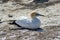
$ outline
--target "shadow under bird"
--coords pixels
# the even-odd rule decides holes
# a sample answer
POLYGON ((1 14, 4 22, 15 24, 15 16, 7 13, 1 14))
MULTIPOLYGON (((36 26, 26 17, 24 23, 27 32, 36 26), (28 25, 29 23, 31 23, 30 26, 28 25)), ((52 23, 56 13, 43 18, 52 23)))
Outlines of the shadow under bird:
POLYGON ((33 2, 37 4, 38 3, 42 3, 50 1, 48 0, 33 0, 33 2))

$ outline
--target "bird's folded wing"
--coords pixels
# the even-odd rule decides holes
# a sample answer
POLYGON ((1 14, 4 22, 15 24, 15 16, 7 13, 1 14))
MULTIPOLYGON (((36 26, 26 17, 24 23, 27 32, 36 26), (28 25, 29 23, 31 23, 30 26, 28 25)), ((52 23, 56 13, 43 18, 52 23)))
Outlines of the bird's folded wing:
POLYGON ((16 23, 21 26, 28 26, 32 23, 28 20, 26 19, 22 20, 16 20, 16 23))

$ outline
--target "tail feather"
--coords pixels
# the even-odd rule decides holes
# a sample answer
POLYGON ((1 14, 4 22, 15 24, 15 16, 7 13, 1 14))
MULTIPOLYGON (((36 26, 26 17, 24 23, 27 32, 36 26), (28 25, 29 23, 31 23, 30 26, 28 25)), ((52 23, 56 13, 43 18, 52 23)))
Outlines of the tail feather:
POLYGON ((19 26, 17 27, 22 27, 20 25, 16 24, 16 21, 15 23, 16 20, 10 20, 8 21, 13 21, 8 24, 15 25, 19 26))

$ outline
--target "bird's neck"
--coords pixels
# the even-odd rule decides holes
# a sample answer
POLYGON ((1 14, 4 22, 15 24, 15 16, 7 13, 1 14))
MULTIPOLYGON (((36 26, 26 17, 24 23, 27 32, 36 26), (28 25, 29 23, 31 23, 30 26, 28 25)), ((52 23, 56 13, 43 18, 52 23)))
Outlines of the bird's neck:
POLYGON ((31 18, 37 18, 35 16, 31 16, 31 18))
POLYGON ((32 19, 32 23, 39 23, 41 21, 36 17, 35 17, 32 19))
POLYGON ((37 17, 33 17, 32 20, 37 20, 38 18, 37 17))

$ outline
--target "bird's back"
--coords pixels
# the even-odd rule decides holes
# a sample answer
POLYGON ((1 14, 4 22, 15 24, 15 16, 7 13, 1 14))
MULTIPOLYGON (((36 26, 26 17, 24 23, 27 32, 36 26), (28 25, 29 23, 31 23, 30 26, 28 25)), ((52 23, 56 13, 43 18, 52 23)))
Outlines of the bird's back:
POLYGON ((15 23, 23 27, 28 27, 30 24, 31 23, 29 19, 28 18, 28 17, 23 16, 19 18, 21 19, 20 20, 16 20, 15 23))

